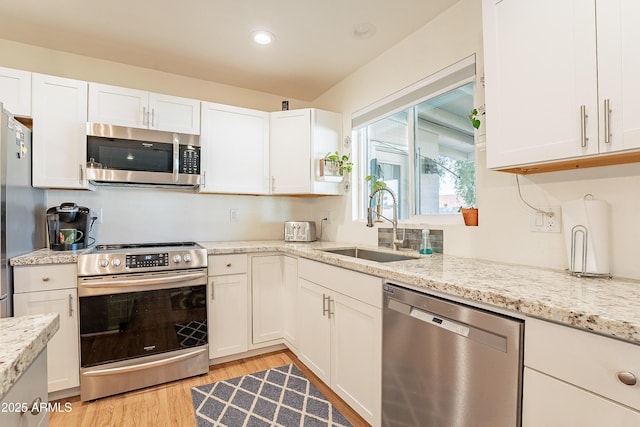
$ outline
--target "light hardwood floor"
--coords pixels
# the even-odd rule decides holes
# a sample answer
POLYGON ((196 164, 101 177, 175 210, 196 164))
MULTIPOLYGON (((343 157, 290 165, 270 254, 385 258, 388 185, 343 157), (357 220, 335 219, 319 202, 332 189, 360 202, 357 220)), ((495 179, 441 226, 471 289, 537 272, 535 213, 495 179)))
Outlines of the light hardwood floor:
POLYGON ((52 412, 50 416, 50 427, 171 427, 196 426, 190 391, 191 387, 202 385, 284 365, 294 363, 303 371, 305 375, 355 427, 370 425, 365 421, 321 381, 287 349, 275 352, 211 366, 208 374, 104 398, 89 402, 81 402, 78 397, 59 400, 62 408, 67 401, 73 405, 69 412, 52 412))

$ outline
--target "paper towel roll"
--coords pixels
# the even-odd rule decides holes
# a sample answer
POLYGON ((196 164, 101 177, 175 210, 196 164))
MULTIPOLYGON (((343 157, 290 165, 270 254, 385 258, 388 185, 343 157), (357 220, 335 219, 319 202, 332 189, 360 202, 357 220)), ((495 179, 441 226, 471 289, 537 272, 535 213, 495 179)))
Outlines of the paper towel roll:
POLYGON ((599 274, 610 274, 609 255, 609 208, 607 202, 593 199, 592 195, 588 195, 583 198, 563 203, 562 208, 563 225, 568 259, 569 271, 573 273, 599 274), (574 255, 572 258, 572 247, 574 255), (586 238, 586 247, 584 244, 586 238))

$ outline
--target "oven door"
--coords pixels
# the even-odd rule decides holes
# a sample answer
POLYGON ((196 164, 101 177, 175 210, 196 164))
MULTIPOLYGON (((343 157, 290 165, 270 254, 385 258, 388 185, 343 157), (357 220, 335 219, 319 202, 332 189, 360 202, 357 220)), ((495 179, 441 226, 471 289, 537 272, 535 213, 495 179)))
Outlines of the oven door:
POLYGON ((112 276, 80 278, 78 282, 79 297, 81 364, 83 368, 151 355, 207 345, 206 269, 176 271, 166 272, 116 275, 112 276))

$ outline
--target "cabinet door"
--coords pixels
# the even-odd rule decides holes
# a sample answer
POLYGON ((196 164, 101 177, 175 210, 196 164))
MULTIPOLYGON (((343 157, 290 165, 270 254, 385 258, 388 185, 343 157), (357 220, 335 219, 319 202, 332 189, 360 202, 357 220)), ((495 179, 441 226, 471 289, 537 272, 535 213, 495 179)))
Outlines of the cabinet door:
POLYGON ((79 386, 79 334, 77 289, 64 289, 51 291, 22 293, 14 295, 14 308, 16 316, 51 313, 58 313, 60 324, 58 331, 49 342, 47 346, 48 386, 49 393, 79 386))
POLYGON ((215 358, 245 352, 248 348, 248 282, 246 274, 236 274, 238 275, 218 276, 210 277, 208 288, 209 299, 208 318, 209 342, 209 358, 215 358))
POLYGON ((598 153, 598 127, 595 0, 570 0, 559 2, 552 0, 531 1, 525 0, 505 0, 497 3, 493 0, 483 0, 483 15, 486 85, 487 167, 493 168, 545 162, 598 153), (581 137, 581 105, 587 116, 584 127, 585 141, 581 137))
POLYGON ((283 257, 279 255, 274 256, 252 257, 252 292, 253 344, 263 343, 264 342, 282 338, 283 318, 283 257))
POLYGON ((311 109, 306 109, 286 111, 271 113, 270 146, 271 194, 301 194, 310 193, 311 189, 311 153, 311 109))
POLYGON ((155 93, 149 93, 149 109, 150 113, 149 122, 149 128, 172 132, 200 135, 200 110, 201 102, 197 100, 155 93))
POLYGON ((32 179, 34 187, 53 188, 85 189, 89 186, 85 176, 86 158, 87 87, 86 82, 38 74, 32 74, 33 112, 33 137, 32 146, 33 158, 32 179))
POLYGON ((283 329, 282 333, 283 337, 287 342, 289 347, 296 352, 297 348, 298 326, 299 322, 298 315, 298 282, 297 259, 289 256, 283 256, 284 275, 283 282, 284 289, 283 302, 283 329))
POLYGON ((97 123, 140 128, 148 128, 150 113, 148 109, 149 101, 149 92, 126 88, 95 83, 89 83, 89 92, 88 115, 90 122, 97 123))
POLYGON ((591 427, 614 426, 624 427, 640 425, 640 413, 614 402, 531 369, 524 368, 522 427, 543 427, 572 426, 591 427))
POLYGON ((31 117, 31 72, 0 67, 0 100, 3 104, 4 109, 17 116, 31 117))
POLYGON ((382 318, 381 309, 369 305, 338 293, 334 293, 331 298, 332 324, 331 349, 331 387, 339 395, 365 419, 373 425, 379 425, 381 418, 381 354, 382 350, 381 343, 382 318))
POLYGON ((640 25, 640 3, 636 0, 597 0, 598 69, 600 104, 600 135, 601 153, 640 148, 640 86, 637 81, 640 71, 640 25), (606 137, 605 120, 610 120, 609 138, 606 137), (605 101, 610 105, 610 112, 605 111, 605 101))
POLYGON ((324 288, 299 277, 298 281, 299 335, 298 343, 299 347, 299 359, 307 366, 325 383, 330 384, 331 355, 330 344, 331 325, 327 316, 327 299, 329 292, 324 288))
POLYGON ((269 190, 269 113, 253 110, 210 103, 203 103, 202 112, 202 130, 201 139, 203 182, 200 188, 201 192, 243 194, 268 194, 269 190))

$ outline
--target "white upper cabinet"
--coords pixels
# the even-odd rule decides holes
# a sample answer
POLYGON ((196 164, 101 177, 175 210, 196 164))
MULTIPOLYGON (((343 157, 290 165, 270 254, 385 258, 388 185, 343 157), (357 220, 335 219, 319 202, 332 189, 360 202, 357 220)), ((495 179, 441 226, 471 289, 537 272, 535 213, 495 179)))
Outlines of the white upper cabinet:
POLYGON ((316 109, 301 109, 271 113, 270 144, 271 194, 341 194, 340 183, 323 181, 319 174, 319 161, 328 154, 340 150, 342 120, 340 114, 316 109))
POLYGON ((640 89, 633 80, 640 70, 640 48, 637 42, 640 32, 636 23, 640 17, 640 3, 632 0, 542 0, 535 2, 523 0, 483 0, 483 15, 486 86, 487 166, 496 169, 548 163, 640 148, 640 89), (610 113, 605 112, 605 105, 610 105, 610 113), (611 136, 604 135, 607 128, 611 136))
POLYGON ((89 96, 88 113, 90 122, 140 128, 145 128, 189 134, 200 134, 200 101, 192 99, 153 93, 145 91, 95 83, 89 83, 89 96))
POLYGON ((599 123, 609 123, 609 140, 606 139, 607 126, 602 125, 600 131, 601 153, 640 148, 640 85, 637 80, 640 74, 640 3, 636 0, 598 0, 596 3, 597 17, 598 69, 599 87, 598 85, 600 113, 599 123), (609 111, 604 108, 608 103, 609 111))
POLYGON ((32 182, 34 187, 51 188, 82 189, 90 188, 85 176, 86 160, 87 82, 33 73, 32 79, 33 108, 33 132, 32 151, 33 155, 32 182))
POLYGON ((3 103, 4 109, 17 116, 31 117, 31 72, 0 67, 0 102, 3 103))
POLYGON ((257 194, 269 194, 269 113, 260 111, 212 103, 204 102, 202 106, 201 161, 202 178, 199 192, 210 193, 257 194))

